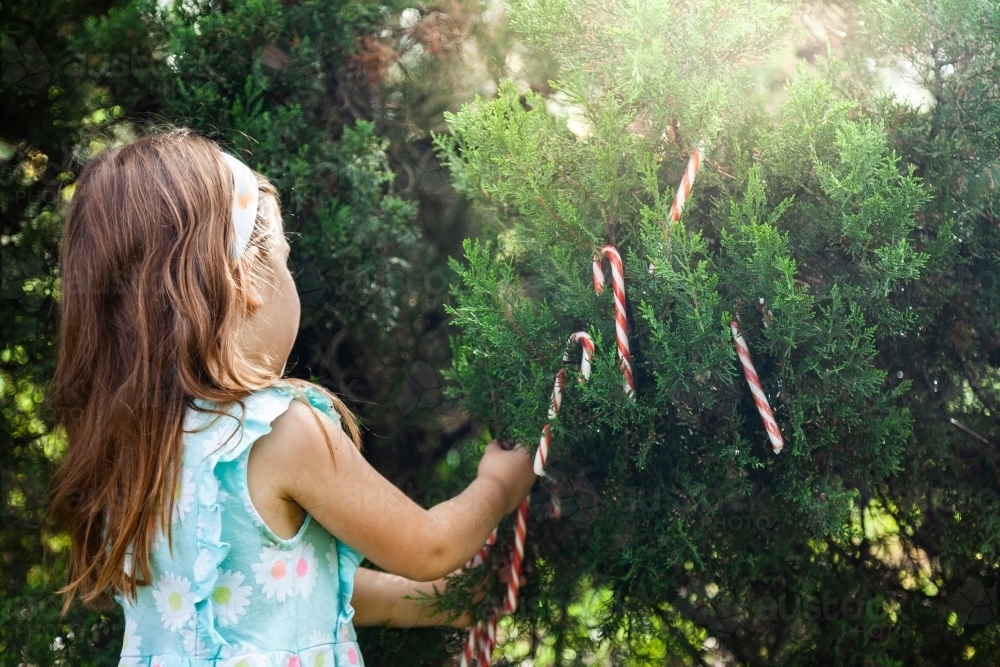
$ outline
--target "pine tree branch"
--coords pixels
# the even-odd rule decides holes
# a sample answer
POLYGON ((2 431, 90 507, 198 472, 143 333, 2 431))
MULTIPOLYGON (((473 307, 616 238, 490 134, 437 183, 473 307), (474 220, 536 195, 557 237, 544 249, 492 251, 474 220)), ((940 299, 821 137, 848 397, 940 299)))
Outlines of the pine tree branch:
POLYGON ((532 354, 539 360, 543 360, 544 358, 534 347, 527 336, 509 313, 505 310, 504 315, 505 319, 509 322, 512 328, 518 337, 532 354))
POLYGON ((707 43, 709 38, 721 22, 735 7, 737 3, 733 2, 719 13, 703 36, 703 40, 707 43))
POLYGON ((985 445, 992 445, 989 440, 972 429, 959 422, 953 418, 948 418, 948 423, 954 427, 985 445))
POLYGON ((719 163, 706 156, 703 156, 703 161, 713 167, 717 173, 728 178, 732 180, 737 180, 735 176, 725 171, 719 163))
POLYGON ((575 240, 579 241, 579 238, 576 232, 570 227, 562 223, 560 219, 551 209, 545 201, 541 194, 537 194, 535 198, 542 208, 554 222, 562 228, 575 240))

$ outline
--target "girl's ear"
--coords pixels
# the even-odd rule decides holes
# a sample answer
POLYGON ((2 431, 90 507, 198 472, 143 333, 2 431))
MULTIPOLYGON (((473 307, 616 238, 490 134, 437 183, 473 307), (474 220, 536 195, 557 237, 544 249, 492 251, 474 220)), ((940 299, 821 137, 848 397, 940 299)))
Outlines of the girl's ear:
MULTIPOLYGON (((264 305, 264 298, 259 281, 250 277, 247 293, 247 307, 250 312, 254 312, 264 305)), ((242 261, 246 262, 247 266, 253 266, 257 258, 259 249, 258 246, 252 246, 246 250, 242 261)), ((247 275, 251 274, 248 270, 247 275)))

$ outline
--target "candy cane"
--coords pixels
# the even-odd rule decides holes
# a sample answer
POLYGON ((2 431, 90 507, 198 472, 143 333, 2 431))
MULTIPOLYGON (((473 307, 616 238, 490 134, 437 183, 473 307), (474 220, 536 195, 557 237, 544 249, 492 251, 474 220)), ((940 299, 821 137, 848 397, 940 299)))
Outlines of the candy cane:
POLYGON ((624 381, 624 389, 626 394, 634 398, 635 389, 629 350, 628 329, 625 307, 625 286, 622 261, 619 253, 615 247, 610 245, 606 245, 601 248, 599 253, 595 253, 592 268, 594 287, 596 294, 602 294, 605 282, 603 273, 602 256, 607 257, 611 266, 613 286, 617 345, 624 381))
MULTIPOLYGON (((512 545, 506 596, 501 610, 491 612, 487 619, 470 629, 460 662, 461 667, 470 667, 478 657, 480 667, 491 667, 499 615, 509 615, 517 610, 525 547, 530 501, 530 494, 519 505, 515 519, 514 540, 512 545)), ((626 394, 634 397, 634 387, 627 336, 627 319, 625 313, 625 287, 622 261, 619 253, 612 245, 602 246, 600 253, 595 253, 593 276, 595 291, 599 294, 603 293, 604 283, 602 255, 609 259, 612 271, 617 343, 626 394)), ((567 344, 580 343, 582 350, 580 383, 586 381, 591 375, 594 346, 592 339, 586 332, 579 331, 571 335, 567 344)), ((534 461, 534 471, 540 476, 546 474, 544 470, 553 438, 550 422, 545 423, 534 461)), ((552 391, 548 416, 550 421, 556 417, 560 409, 565 378, 564 370, 559 368, 552 391)), ((466 568, 480 564, 485 558, 491 543, 487 543, 469 562, 466 568)), ((561 509, 554 500, 551 514, 558 517, 561 509)), ((569 360, 568 348, 563 357, 564 362, 569 360)), ((496 530, 490 537, 495 542, 496 530)))
POLYGON ((699 145, 691 154, 677 191, 675 198, 671 206, 669 216, 672 223, 679 222, 684 207, 692 189, 702 163, 704 155, 703 148, 699 145))
POLYGON ((494 529, 484 544, 465 565, 463 569, 467 570, 478 566, 484 562, 492 545, 495 544, 497 537, 497 529, 494 529))
MULTIPOLYGON (((669 217, 671 223, 677 223, 682 215, 683 209, 690 194, 704 158, 704 149, 700 144, 691 154, 680 183, 674 200, 670 206, 669 217)), ((664 224, 664 234, 669 240, 669 226, 664 224)), ((649 266, 649 274, 654 273, 655 265, 651 262, 649 266)))
POLYGON ((775 454, 780 453, 783 447, 783 439, 753 365, 749 350, 737 321, 733 319, 730 323, 733 338, 742 367, 758 410, 760 414, 775 454))
POLYGON ((460 667, 472 667, 476 658, 478 653, 479 637, 479 626, 478 624, 470 629, 460 660, 460 667))
POLYGON ((530 494, 520 504, 516 513, 514 529, 514 541, 512 545, 506 596, 503 609, 503 614, 511 614, 516 611, 518 602, 522 566, 525 548, 527 525, 530 506, 530 494))
MULTIPOLYGON (((590 336, 585 332, 580 331, 572 334, 568 340, 568 345, 579 341, 582 349, 581 372, 580 383, 591 377, 591 359, 594 353, 594 345, 590 336)), ((536 475, 541 476, 546 475, 544 470, 553 436, 550 425, 547 421, 543 426, 541 437, 534 461, 534 470, 536 475)), ((562 388, 564 384, 564 372, 561 367, 557 373, 551 396, 551 400, 548 415, 550 421, 555 418, 560 409, 562 400, 562 388)), ((569 350, 568 347, 563 357, 564 362, 569 362, 569 350)))
MULTIPOLYGON (((482 630, 479 624, 470 628, 460 661, 460 667, 472 667, 477 656, 480 639, 482 630)), ((498 531, 496 527, 491 533, 484 544, 463 567, 463 570, 471 569, 480 565, 484 562, 492 546, 496 543, 498 531)))
POLYGON ((492 663, 492 654, 496 641, 497 621, 497 617, 495 613, 491 613, 485 622, 481 624, 479 652, 480 667, 490 667, 492 663))

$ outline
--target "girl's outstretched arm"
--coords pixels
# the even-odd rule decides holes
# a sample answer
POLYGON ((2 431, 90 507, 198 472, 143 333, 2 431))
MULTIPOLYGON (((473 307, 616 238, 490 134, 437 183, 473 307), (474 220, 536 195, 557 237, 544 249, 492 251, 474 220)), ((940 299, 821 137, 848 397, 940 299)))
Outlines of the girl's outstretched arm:
POLYGON ((339 539, 347 543, 384 570, 415 581, 432 582, 458 569, 479 549, 501 518, 519 504, 536 480, 528 453, 520 447, 508 452, 491 442, 479 464, 478 476, 462 493, 429 509, 422 508, 372 468, 339 425, 295 399, 286 411, 272 422, 272 431, 258 440, 251 449, 247 479, 253 504, 272 530, 278 531, 271 521, 291 527, 292 534, 307 512, 339 539), (324 430, 332 443, 332 457, 324 436, 324 430))
POLYGON ((355 610, 354 626, 375 626, 387 623, 392 627, 404 628, 449 625, 453 627, 466 627, 472 622, 468 612, 454 619, 433 611, 433 598, 444 589, 446 583, 443 579, 432 582, 417 582, 392 574, 360 567, 355 578, 353 595, 351 603, 355 610))

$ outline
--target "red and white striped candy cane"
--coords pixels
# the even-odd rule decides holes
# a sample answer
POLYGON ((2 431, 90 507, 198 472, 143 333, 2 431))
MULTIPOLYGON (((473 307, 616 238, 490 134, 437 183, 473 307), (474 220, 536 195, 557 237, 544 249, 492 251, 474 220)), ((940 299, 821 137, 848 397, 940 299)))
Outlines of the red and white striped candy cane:
POLYGON ((628 329, 625 307, 625 287, 623 265, 620 254, 614 246, 604 245, 594 256, 592 267, 593 279, 595 292, 599 294, 603 293, 605 279, 603 274, 602 255, 608 258, 612 271, 617 346, 624 380, 624 389, 626 394, 634 398, 635 389, 629 350, 628 329))
MULTIPOLYGON (((477 656, 479 646, 481 642, 481 624, 478 624, 470 628, 466 643, 460 661, 461 667, 472 667, 477 656)), ((484 562, 492 546, 496 543, 498 531, 496 527, 489 536, 484 544, 462 568, 466 570, 479 566, 484 562)))
MULTIPOLYGON (((493 647, 495 643, 497 621, 496 612, 491 612, 488 619, 470 628, 460 661, 460 667, 471 667, 477 658, 481 666, 490 667, 493 647)), ((511 579, 508 583, 508 591, 503 608, 503 613, 512 613, 516 608, 520 585, 521 566, 523 559, 530 495, 519 504, 515 524, 515 537, 510 566, 511 579)), ((468 562, 465 567, 470 568, 483 562, 490 548, 496 541, 497 530, 495 528, 486 543, 468 562)))
POLYGON ((479 646, 479 657, 480 667, 491 667, 492 661, 492 653, 495 646, 498 620, 495 612, 491 612, 486 621, 482 622, 479 634, 480 643, 479 646))
POLYGON ((679 222, 684 207, 692 189, 702 163, 704 155, 703 148, 699 145, 691 154, 677 191, 675 198, 671 206, 669 216, 672 223, 679 222))
MULTIPOLYGON (((487 619, 470 629, 460 662, 461 667, 470 667, 477 658, 481 667, 491 667, 499 616, 514 613, 517 609, 526 540, 527 524, 530 508, 530 495, 520 503, 516 514, 506 595, 502 608, 491 612, 487 619)), ((599 294, 603 293, 604 282, 601 255, 608 257, 612 270, 617 340, 626 393, 634 397, 634 388, 628 344, 623 267, 620 255, 613 246, 607 245, 595 257, 593 270, 595 291, 599 294)), ((586 381, 590 377, 595 346, 587 332, 574 332, 569 338, 568 345, 579 342, 582 349, 580 382, 586 381)), ((551 424, 547 422, 544 426, 534 462, 535 473, 541 476, 545 474, 544 470, 552 440, 551 424)), ((559 368, 553 388, 548 415, 549 420, 554 419, 560 410, 565 377, 564 370, 559 368)), ((489 547, 489 542, 468 562, 467 568, 483 562, 489 547)), ((559 516, 558 505, 553 505, 553 516, 559 516)), ((563 355, 563 361, 569 361, 569 349, 563 355)), ((495 541, 496 530, 490 537, 495 541)))
MULTIPOLYGON (((483 630, 480 623, 470 628, 466 643, 460 661, 461 667, 472 667, 477 656, 479 647, 481 641, 480 637, 483 630)), ((463 569, 466 570, 479 566, 484 562, 491 548, 495 543, 497 539, 497 529, 495 528, 487 539, 484 544, 464 566, 463 569)))
MULTIPOLYGON (((503 609, 503 614, 512 614, 517 609, 526 538, 527 525, 530 507, 530 496, 524 499, 519 506, 515 519, 514 534, 507 587, 507 593, 503 609)), ((591 359, 594 349, 593 341, 586 332, 579 331, 570 335, 567 345, 579 342, 582 348, 581 371, 581 382, 589 379, 591 368, 591 359)), ((550 423, 546 422, 543 427, 543 431, 534 461, 534 469, 537 475, 544 476, 549 449, 553 438, 550 423)), ((548 415, 549 420, 555 419, 560 409, 562 400, 562 390, 565 379, 564 371, 561 367, 557 372, 553 388, 548 415)), ((563 361, 569 361, 569 349, 563 355, 563 361)), ((558 506, 553 506, 553 511, 558 517, 558 506)))
POLYGON ((470 629, 460 660, 460 667, 472 667, 475 663, 478 653, 480 627, 478 623, 470 629))
MULTIPOLYGON (((677 223, 680 219, 685 205, 690 194, 704 158, 704 150, 700 144, 691 154, 677 191, 675 198, 670 207, 669 218, 671 223, 677 223)), ((664 234, 669 239, 670 229, 669 225, 664 225, 664 234)), ((649 274, 654 272, 655 264, 649 263, 649 274)))
POLYGON ((739 358, 757 408, 760 414, 775 454, 780 453, 783 447, 783 439, 759 379, 754 368, 748 347, 739 326, 734 318, 730 323, 733 338, 739 358))
POLYGON ((463 569, 470 569, 478 566, 484 562, 492 545, 495 544, 497 537, 497 529, 494 529, 483 546, 465 565, 463 569))
POLYGON ((511 550, 511 556, 509 566, 509 576, 507 584, 507 592, 503 607, 503 614, 512 614, 517 610, 519 591, 521 583, 521 575, 526 539, 527 524, 530 507, 530 495, 522 500, 516 512, 514 528, 514 539, 511 550))
MULTIPOLYGON (((579 341, 582 349, 581 374, 580 382, 583 382, 591 376, 591 360, 595 349, 591 337, 585 332, 580 331, 572 334, 568 340, 568 345, 579 341)), ((548 422, 543 425, 541 438, 536 453, 534 461, 534 471, 537 476, 545 476, 545 466, 553 436, 548 422)), ((562 399, 562 389, 564 385, 564 372, 561 367, 557 373, 551 396, 548 418, 550 420, 554 419, 560 410, 562 399)), ((569 350, 568 347, 563 357, 564 362, 569 361, 569 350)))
MULTIPOLYGON (((506 597, 501 612, 508 615, 517 609, 530 505, 530 496, 519 505, 515 520, 515 526, 506 597)), ((484 656, 492 651, 492 646, 495 641, 496 615, 492 614, 489 620, 470 629, 460 663, 462 667, 469 667, 478 656, 481 664, 489 665, 484 656)), ((572 334, 567 341, 567 346, 579 342, 582 349, 581 370, 580 382, 590 378, 594 345, 588 333, 580 331, 572 334)), ((540 476, 544 475, 544 467, 553 438, 550 423, 543 425, 543 432, 534 462, 535 472, 540 476)), ((550 421, 555 418, 561 406, 563 385, 565 379, 564 370, 559 368, 552 393, 548 417, 550 421)), ((496 529, 487 543, 467 564, 466 569, 482 563, 490 547, 496 540, 496 529)), ((570 360, 568 346, 562 360, 570 360)), ((558 510, 554 506, 553 511, 557 514, 558 510)))

